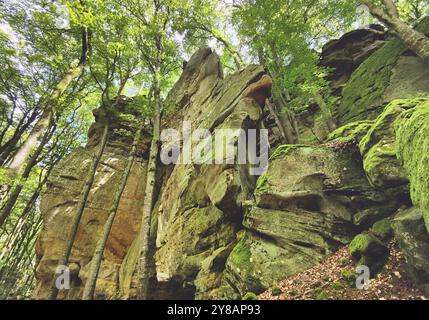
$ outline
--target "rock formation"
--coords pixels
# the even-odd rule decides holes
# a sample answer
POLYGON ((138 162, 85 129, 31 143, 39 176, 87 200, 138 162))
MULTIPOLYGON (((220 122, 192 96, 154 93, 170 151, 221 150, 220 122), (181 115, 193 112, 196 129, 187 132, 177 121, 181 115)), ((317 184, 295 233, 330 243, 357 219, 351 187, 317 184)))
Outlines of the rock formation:
MULTIPOLYGON (((320 111, 307 113, 307 121, 301 121, 301 132, 312 133, 300 139, 307 144, 279 146, 271 150, 268 170, 263 176, 255 177, 250 174, 251 166, 230 164, 214 165, 210 157, 200 164, 161 165, 157 179, 157 196, 151 229, 152 241, 152 262, 151 297, 155 299, 240 299, 249 292, 259 293, 281 280, 315 265, 382 219, 392 220, 395 237, 406 255, 412 273, 420 284, 428 283, 429 180, 427 170, 428 161, 429 69, 398 40, 389 38, 379 27, 373 25, 372 29, 355 31, 326 46, 322 55, 322 64, 335 68, 331 77, 333 94, 341 98, 334 114, 341 127, 327 137, 313 133, 320 122, 320 111)), ((88 146, 74 152, 59 164, 51 177, 41 205, 44 223, 37 245, 38 264, 37 269, 38 284, 35 298, 46 298, 58 262, 64 249, 70 221, 104 122, 114 124, 81 224, 71 259, 73 288, 60 298, 75 299, 80 298, 91 258, 131 144, 132 118, 140 116, 133 111, 132 102, 125 99, 118 115, 96 115, 96 122, 90 131, 88 146)), ((209 129, 212 133, 220 129, 260 129, 265 127, 265 99, 270 96, 272 81, 261 66, 253 65, 224 78, 218 56, 211 49, 203 48, 194 54, 164 103, 170 111, 163 116, 162 127, 182 131, 183 120, 190 123, 193 129, 209 129)), ((146 132, 107 245, 95 295, 100 299, 135 299, 137 282, 135 271, 138 255, 138 236, 145 182, 145 169, 150 133, 146 132)))

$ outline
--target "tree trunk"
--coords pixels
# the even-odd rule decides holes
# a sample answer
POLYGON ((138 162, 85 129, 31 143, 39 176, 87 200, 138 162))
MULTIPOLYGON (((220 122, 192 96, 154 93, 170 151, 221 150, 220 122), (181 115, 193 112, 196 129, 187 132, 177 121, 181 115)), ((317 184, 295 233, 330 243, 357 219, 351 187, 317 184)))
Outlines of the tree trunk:
POLYGON ((266 99, 266 105, 271 115, 275 120, 275 122, 281 134, 283 139, 283 143, 287 144, 290 143, 290 137, 288 137, 284 128, 282 124, 269 99, 266 99))
POLYGON ((83 300, 92 300, 94 295, 98 275, 102 260, 104 250, 118 209, 121 198, 126 186, 135 158, 138 144, 142 133, 143 126, 142 124, 135 134, 134 139, 125 170, 117 189, 115 195, 112 205, 110 209, 108 218, 104 225, 101 237, 96 247, 94 255, 91 264, 88 278, 84 289, 83 300))
POLYGON ((82 73, 84 69, 84 64, 79 64, 78 66, 69 70, 58 84, 56 88, 50 97, 41 116, 31 131, 28 137, 18 150, 8 167, 14 170, 19 171, 27 160, 32 151, 37 145, 38 141, 46 132, 53 121, 54 116, 58 102, 65 90, 69 87, 73 80, 79 77, 82 73))
POLYGON ((161 106, 159 85, 158 80, 155 80, 154 96, 155 102, 155 114, 153 124, 153 134, 148 165, 146 181, 146 185, 144 201, 141 228, 140 256, 138 266, 138 279, 139 283, 138 288, 138 299, 147 301, 149 292, 149 260, 150 238, 150 225, 154 200, 154 193, 158 156, 159 152, 160 130, 161 106))
POLYGON ((402 41, 407 45, 407 47, 417 54, 421 58, 425 61, 425 62, 429 67, 429 38, 424 35, 426 34, 419 32, 400 20, 398 19, 394 19, 391 27, 402 41))
POLYGON ((6 220, 9 216, 13 209, 24 186, 23 185, 30 175, 32 169, 37 163, 38 158, 42 152, 45 145, 48 141, 54 132, 54 130, 50 132, 49 128, 53 126, 50 126, 45 130, 43 139, 37 149, 31 157, 24 170, 21 177, 18 183, 12 191, 9 197, 3 207, 0 213, 0 228, 3 226, 6 220))
POLYGON ((330 132, 332 132, 337 129, 337 126, 330 110, 322 96, 320 94, 316 94, 315 96, 315 100, 316 102, 319 106, 327 126, 330 132))
MULTIPOLYGON (((79 202, 77 206, 76 213, 73 217, 70 234, 67 243, 65 252, 62 259, 59 264, 67 267, 71 253, 78 229, 85 207, 88 197, 94 181, 97 167, 100 161, 105 149, 107 142, 109 126, 108 124, 105 124, 103 133, 99 149, 94 157, 94 158, 89 169, 87 179, 80 198, 79 202)), ((54 275, 52 283, 50 298, 51 300, 55 300, 57 296, 59 291, 55 284, 56 276, 54 275)))
POLYGON ((13 135, 10 139, 0 146, 0 166, 3 166, 6 162, 12 155, 12 154, 22 135, 28 128, 31 124, 37 117, 38 113, 37 111, 33 111, 27 121, 25 121, 25 117, 22 118, 15 131, 13 135))
POLYGON ((382 0, 383 8, 378 7, 369 0, 360 0, 360 3, 368 7, 371 14, 381 22, 385 24, 392 31, 396 34, 398 38, 402 40, 407 47, 415 53, 429 65, 429 38, 425 34, 414 29, 400 19, 398 10, 393 0, 382 0))

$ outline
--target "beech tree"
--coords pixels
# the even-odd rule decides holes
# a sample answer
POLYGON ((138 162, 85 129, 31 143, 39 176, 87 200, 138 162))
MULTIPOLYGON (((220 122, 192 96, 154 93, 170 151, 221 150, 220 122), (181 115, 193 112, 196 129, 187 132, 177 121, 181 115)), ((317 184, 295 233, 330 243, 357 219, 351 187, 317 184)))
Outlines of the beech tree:
MULTIPOLYGON (((121 103, 122 94, 128 83, 134 77, 139 64, 138 57, 132 46, 126 46, 122 43, 129 43, 127 24, 123 22, 124 16, 113 7, 105 6, 102 1, 94 1, 92 5, 97 5, 98 10, 97 19, 93 24, 94 36, 93 40, 94 60, 90 67, 90 72, 93 79, 100 94, 101 108, 104 116, 102 133, 100 139, 98 147, 95 151, 86 178, 76 209, 71 222, 71 228, 64 253, 59 265, 68 265, 68 264, 79 226, 87 203, 88 197, 95 179, 96 172, 101 159, 106 148, 110 129, 109 117, 116 113, 117 106, 121 103), (109 28, 104 25, 104 21, 110 21, 109 28)), ((55 284, 55 277, 54 275, 50 299, 56 299, 59 291, 55 284)))
POLYGON ((43 97, 39 104, 42 108, 40 116, 24 141, 15 153, 8 166, 12 170, 17 171, 21 170, 25 163, 29 158, 31 153, 37 146, 41 138, 54 123, 55 119, 54 117, 61 97, 70 86, 74 80, 81 76, 88 61, 89 56, 91 52, 91 30, 82 21, 88 22, 90 18, 86 7, 85 0, 81 0, 78 4, 72 2, 68 10, 74 11, 72 16, 78 17, 74 21, 80 30, 81 38, 81 48, 75 51, 80 52, 80 57, 78 61, 72 62, 70 67, 60 79, 51 92, 47 97, 43 97))
POLYGON ((237 25, 240 38, 250 44, 251 52, 254 59, 265 67, 273 78, 273 98, 269 108, 284 137, 284 143, 296 143, 298 133, 295 115, 296 109, 301 109, 311 101, 319 104, 326 118, 327 124, 331 130, 335 128, 330 110, 329 92, 325 78, 328 71, 319 66, 319 56, 316 50, 328 39, 339 35, 350 27, 355 15, 356 5, 347 0, 327 0, 323 1, 305 0, 283 0, 275 1, 253 0, 235 1, 235 9, 232 22, 237 25))

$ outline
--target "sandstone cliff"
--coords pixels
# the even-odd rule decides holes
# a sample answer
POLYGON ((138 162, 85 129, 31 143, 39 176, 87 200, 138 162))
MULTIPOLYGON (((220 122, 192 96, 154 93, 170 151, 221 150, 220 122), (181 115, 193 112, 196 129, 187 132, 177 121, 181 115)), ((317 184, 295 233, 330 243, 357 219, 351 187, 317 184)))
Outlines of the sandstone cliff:
MULTIPOLYGON (((157 195, 152 224, 152 268, 151 290, 153 299, 240 299, 248 292, 260 293, 281 280, 315 265, 382 219, 394 219, 393 226, 397 240, 408 258, 410 268, 418 283, 429 283, 426 268, 429 264, 427 231, 423 221, 429 226, 428 210, 427 137, 429 70, 418 57, 410 54, 398 40, 391 39, 375 25, 371 30, 359 30, 327 45, 322 56, 322 64, 336 68, 331 76, 333 94, 341 97, 336 110, 336 117, 341 127, 327 137, 326 129, 320 130, 320 110, 316 108, 299 119, 303 145, 278 146, 271 151, 268 171, 260 177, 251 177, 248 165, 231 165, 187 164, 163 166, 158 172, 157 195)), ((98 126, 107 120, 119 126, 111 134, 107 150, 98 169, 95 182, 81 224, 71 259, 73 289, 61 298, 76 299, 81 296, 91 258, 131 143, 124 131, 132 131, 124 117, 115 118, 99 115, 91 132, 88 146, 75 152, 59 164, 51 178, 41 206, 44 224, 37 246, 38 261, 36 298, 46 298, 54 271, 65 245, 69 225, 84 178, 99 138, 98 126)), ((194 129, 259 129, 267 126, 267 114, 264 104, 270 93, 271 82, 262 67, 253 65, 224 78, 218 56, 211 49, 203 48, 193 55, 167 99, 174 111, 164 116, 162 127, 180 130, 183 121, 189 121, 194 129)), ((140 147, 140 157, 134 166, 108 242, 97 286, 96 296, 101 299, 134 299, 137 282, 135 272, 138 254, 137 241, 143 199, 149 132, 140 147)), ((124 99, 122 115, 131 114, 124 99)))

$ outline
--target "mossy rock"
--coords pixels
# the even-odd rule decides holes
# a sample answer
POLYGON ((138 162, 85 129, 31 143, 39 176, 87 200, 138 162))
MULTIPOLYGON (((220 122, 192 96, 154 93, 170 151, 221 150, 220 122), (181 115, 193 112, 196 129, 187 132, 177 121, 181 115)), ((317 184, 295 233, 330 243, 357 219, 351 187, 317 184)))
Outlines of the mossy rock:
POLYGON ((373 125, 374 121, 368 120, 362 121, 357 121, 349 123, 337 129, 330 134, 327 139, 328 142, 343 142, 347 143, 352 141, 359 142, 366 134, 373 125))
POLYGON ((427 229, 429 232, 429 139, 429 98, 427 99, 421 99, 416 101, 416 107, 403 112, 395 121, 396 142, 398 147, 398 157, 402 164, 408 172, 410 180, 410 191, 413 204, 421 209, 424 217, 427 229))
POLYGON ((337 110, 337 118, 341 124, 345 124, 354 121, 365 119, 371 112, 374 113, 374 109, 380 108, 383 104, 383 93, 388 86, 392 75, 392 70, 397 63, 399 58, 406 50, 406 46, 399 40, 396 39, 389 42, 377 51, 360 66, 353 74, 351 78, 344 88, 342 101, 337 110))
POLYGON ((273 296, 278 296, 282 294, 282 290, 279 287, 275 286, 271 289, 271 292, 273 296))
POLYGON ((392 226, 394 231, 395 239, 397 242, 406 259, 408 270, 414 282, 419 285, 429 283, 429 234, 427 233, 421 210, 415 207, 400 212, 393 218, 392 226))
POLYGON ((384 241, 388 240, 393 236, 392 221, 389 219, 384 219, 375 223, 372 228, 373 233, 380 239, 384 241))
MULTIPOLYGON (((403 98, 409 98, 419 93, 427 92, 425 87, 419 89, 412 85, 414 77, 422 76, 424 70, 417 69, 410 73, 406 66, 402 66, 401 71, 396 68, 400 63, 400 59, 408 50, 401 40, 395 38, 388 42, 363 62, 353 74, 343 90, 343 98, 336 111, 336 116, 340 125, 359 120, 372 119, 378 116, 388 102, 394 99, 403 98), (395 76, 395 72, 401 72, 405 74, 396 80, 395 76), (403 88, 403 87, 409 80, 409 83, 403 88)), ((427 17, 417 25, 416 29, 422 32, 429 32, 429 18, 427 17)))
POLYGON ((242 300, 258 300, 258 296, 254 293, 252 292, 248 292, 243 296, 242 300))
POLYGON ((299 254, 294 250, 289 248, 283 247, 276 243, 247 230, 233 249, 227 260, 224 275, 225 280, 239 292, 241 296, 248 292, 254 292, 259 294, 272 287, 273 283, 277 283, 291 275, 307 269, 321 261, 313 253, 312 257, 309 253, 303 254, 299 254))
POLYGON ((348 269, 343 269, 341 272, 342 278, 349 287, 353 287, 355 284, 357 277, 356 273, 352 270, 348 269))
POLYGON ((421 101, 417 99, 409 99, 407 100, 395 100, 390 103, 375 121, 364 137, 360 140, 359 148, 364 160, 364 169, 372 185, 379 188, 397 187, 408 183, 408 177, 406 172, 400 163, 397 158, 397 147, 395 135, 395 121, 402 113, 409 109, 413 108, 421 101))
POLYGON ((389 251, 387 247, 377 238, 371 234, 361 234, 356 236, 349 246, 349 250, 351 254, 355 261, 357 261, 358 265, 366 266, 370 268, 371 276, 374 276, 381 272, 383 268, 387 261, 389 255, 389 251))

